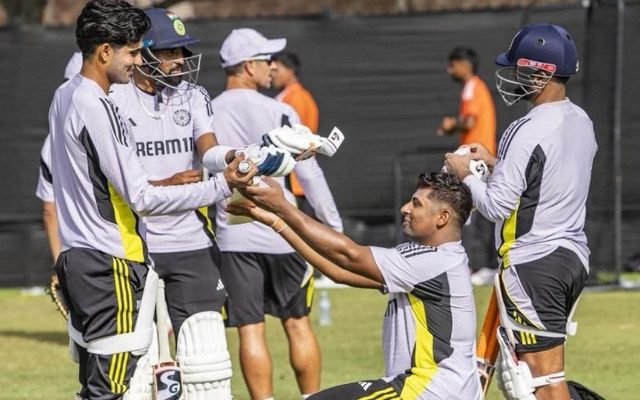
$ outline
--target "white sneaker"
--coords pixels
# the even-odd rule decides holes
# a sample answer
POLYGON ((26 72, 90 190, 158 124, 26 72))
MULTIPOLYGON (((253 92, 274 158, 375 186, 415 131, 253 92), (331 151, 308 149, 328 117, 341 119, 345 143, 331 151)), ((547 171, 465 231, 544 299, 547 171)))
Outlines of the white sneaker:
POLYGON ((493 283, 495 275, 497 272, 497 270, 489 268, 482 268, 477 271, 471 275, 471 281, 474 286, 478 286, 489 285, 493 283))

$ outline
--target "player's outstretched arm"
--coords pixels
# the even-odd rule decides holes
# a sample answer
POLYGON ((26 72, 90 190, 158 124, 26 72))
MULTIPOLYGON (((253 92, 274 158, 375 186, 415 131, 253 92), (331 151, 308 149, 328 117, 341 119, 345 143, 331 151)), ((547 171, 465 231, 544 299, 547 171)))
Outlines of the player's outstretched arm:
POLYGON ((364 277, 341 268, 315 251, 282 220, 276 215, 257 206, 246 198, 244 201, 232 203, 228 205, 226 211, 236 215, 242 215, 247 216, 268 226, 278 233, 306 260, 322 273, 337 283, 345 284, 354 287, 381 289, 383 284, 364 277))
POLYGON ((342 268, 364 277, 371 279, 379 283, 385 283, 369 247, 358 245, 346 236, 319 222, 307 216, 292 205, 285 198, 281 186, 271 178, 263 177, 262 180, 266 185, 248 187, 241 190, 243 194, 260 206, 272 212, 283 220, 299 236, 312 248, 321 255, 342 268))

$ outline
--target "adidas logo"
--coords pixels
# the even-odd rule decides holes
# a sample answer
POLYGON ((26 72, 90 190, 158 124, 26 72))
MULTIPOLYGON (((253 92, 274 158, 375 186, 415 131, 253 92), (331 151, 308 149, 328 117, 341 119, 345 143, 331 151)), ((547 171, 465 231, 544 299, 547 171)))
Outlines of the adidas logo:
POLYGON ((225 288, 223 284, 222 280, 218 280, 217 289, 215 290, 219 291, 224 289, 225 288))
POLYGON ((372 384, 371 382, 362 381, 358 382, 361 387, 362 387, 364 391, 367 391, 368 389, 372 384))

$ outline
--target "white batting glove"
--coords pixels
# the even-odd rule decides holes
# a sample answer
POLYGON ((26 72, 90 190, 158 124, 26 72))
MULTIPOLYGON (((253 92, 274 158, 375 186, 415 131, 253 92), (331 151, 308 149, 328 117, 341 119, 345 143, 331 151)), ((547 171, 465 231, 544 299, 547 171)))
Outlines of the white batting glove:
POLYGON ((344 140, 344 134, 335 126, 327 138, 322 137, 311 132, 306 126, 294 123, 293 127, 284 126, 274 129, 263 136, 263 142, 268 145, 273 145, 290 153, 298 160, 303 160, 311 157, 316 152, 330 157, 334 155, 344 140))
POLYGON ((252 144, 243 149, 238 150, 236 154, 243 153, 247 159, 253 161, 258 170, 258 174, 276 177, 288 175, 292 171, 297 163, 289 152, 272 145, 266 145, 252 144))
MULTIPOLYGON (((487 181, 490 174, 489 169, 485 162, 482 160, 475 160, 471 159, 469 163, 469 171, 474 175, 481 179, 484 183, 487 181)), ((470 149, 467 145, 463 145, 454 151, 454 154, 462 155, 466 155, 470 153, 470 149)), ((446 166, 442 167, 442 172, 448 172, 446 166)))

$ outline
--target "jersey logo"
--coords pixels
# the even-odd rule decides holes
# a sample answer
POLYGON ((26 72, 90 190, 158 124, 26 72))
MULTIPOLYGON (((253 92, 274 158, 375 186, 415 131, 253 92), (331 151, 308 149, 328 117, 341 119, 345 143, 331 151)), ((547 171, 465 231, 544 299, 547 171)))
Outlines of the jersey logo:
POLYGON ((173 121, 178 125, 183 127, 188 125, 191 121, 191 113, 188 111, 184 109, 177 109, 173 114, 173 121))
POLYGON ((194 141, 192 136, 187 137, 176 138, 157 141, 148 141, 136 142, 136 153, 138 157, 143 157, 160 156, 183 153, 192 153, 194 150, 194 141))
POLYGON ((367 391, 372 384, 371 382, 361 381, 360 380, 359 384, 365 392, 367 391))
POLYGON ((418 243, 412 242, 408 242, 396 246, 396 249, 403 257, 408 258, 422 254, 429 253, 437 251, 437 247, 427 246, 418 243))

